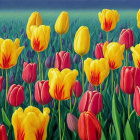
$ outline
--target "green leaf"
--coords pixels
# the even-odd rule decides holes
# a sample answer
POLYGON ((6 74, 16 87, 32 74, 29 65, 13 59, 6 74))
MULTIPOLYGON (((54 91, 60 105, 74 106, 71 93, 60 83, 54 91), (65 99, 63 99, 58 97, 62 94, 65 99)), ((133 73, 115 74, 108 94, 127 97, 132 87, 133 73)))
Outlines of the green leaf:
POLYGON ((11 127, 11 123, 8 118, 3 108, 1 109, 2 113, 3 122, 10 128, 11 127))
POLYGON ((101 140, 106 140, 103 130, 102 129, 102 133, 101 140))
POLYGON ((126 140, 134 140, 134 138, 131 127, 130 128, 129 120, 127 120, 127 121, 124 132, 126 140))
POLYGON ((121 140, 121 121, 116 105, 116 94, 113 95, 112 106, 112 117, 113 121, 117 136, 117 140, 121 140))

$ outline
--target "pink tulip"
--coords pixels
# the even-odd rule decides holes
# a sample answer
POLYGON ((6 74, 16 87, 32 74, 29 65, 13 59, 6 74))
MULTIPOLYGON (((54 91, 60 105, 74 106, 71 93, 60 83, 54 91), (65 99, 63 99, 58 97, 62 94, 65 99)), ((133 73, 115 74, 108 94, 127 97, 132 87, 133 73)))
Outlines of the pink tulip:
POLYGON ((98 43, 96 46, 95 51, 95 55, 97 59, 104 58, 103 51, 103 49, 104 43, 98 43))
POLYGON ((135 41, 135 38, 132 30, 130 29, 123 29, 120 34, 119 43, 121 44, 125 44, 125 47, 127 50, 134 45, 135 41))
POLYGON ((2 89, 4 78, 3 76, 0 76, 0 91, 1 93, 2 89))
POLYGON ((58 52, 56 53, 55 62, 55 68, 58 68, 60 71, 66 68, 72 69, 71 68, 71 64, 70 53, 69 52, 61 51, 62 52, 58 52))
POLYGON ((0 140, 8 140, 7 135, 6 129, 5 125, 1 125, 0 123, 0 140))
POLYGON ((73 90, 75 95, 77 96, 75 97, 80 97, 82 93, 82 87, 81 83, 77 80, 73 86, 73 90))
POLYGON ((101 93, 100 93, 96 91, 88 91, 85 93, 84 94, 81 99, 79 105, 79 112, 81 113, 85 111, 90 111, 94 113, 95 115, 100 114, 98 113, 102 110, 103 106, 103 102, 101 93))

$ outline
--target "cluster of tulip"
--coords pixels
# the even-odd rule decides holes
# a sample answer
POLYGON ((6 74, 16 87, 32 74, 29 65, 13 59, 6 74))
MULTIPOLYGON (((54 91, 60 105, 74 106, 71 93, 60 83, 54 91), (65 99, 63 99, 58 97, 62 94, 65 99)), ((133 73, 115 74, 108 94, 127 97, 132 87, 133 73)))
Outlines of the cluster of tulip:
MULTIPOLYGON (((24 86, 14 84, 8 88, 8 77, 7 70, 11 68, 17 64, 18 57, 24 48, 25 47, 20 47, 20 40, 16 39, 14 42, 9 39, 3 40, 5 39, 0 38, 0 68, 6 71, 6 90, 5 111, 7 102, 8 101, 9 105, 14 106, 15 110, 12 116, 12 123, 16 140, 26 140, 30 139, 35 140, 45 140, 47 136, 47 127, 50 119, 49 115, 50 109, 44 106, 44 105, 49 104, 54 98, 54 107, 58 105, 59 125, 59 130, 60 140, 64 138, 64 131, 62 136, 61 119, 61 111, 60 107, 63 100, 70 100, 70 110, 67 116, 67 125, 70 130, 79 134, 79 137, 83 140, 100 140, 102 131, 101 129, 100 120, 101 112, 103 108, 102 84, 108 76, 111 69, 112 75, 112 91, 114 94, 114 85, 115 83, 113 75, 113 71, 121 67, 124 59, 124 52, 126 49, 126 66, 123 66, 121 71, 120 86, 123 92, 129 94, 128 111, 128 118, 130 114, 130 95, 134 93, 133 105, 136 113, 140 116, 140 66, 140 44, 133 47, 135 40, 133 32, 131 29, 123 29, 120 34, 119 42, 108 42, 108 33, 115 29, 117 22, 119 22, 119 13, 115 10, 104 9, 98 14, 102 29, 107 32, 107 41, 104 43, 97 43, 95 50, 95 55, 97 59, 86 58, 85 62, 83 56, 89 52, 90 46, 90 35, 88 27, 82 25, 75 34, 74 43, 74 51, 81 56, 82 64, 82 86, 79 80, 76 80, 78 73, 77 69, 71 70, 71 60, 69 52, 62 51, 62 35, 68 32, 69 26, 69 16, 67 12, 62 12, 56 21, 55 26, 55 30, 60 36, 60 52, 56 52, 55 61, 55 68, 49 69, 48 76, 48 80, 43 80, 43 70, 41 65, 40 54, 43 51, 47 49, 49 43, 51 30, 50 26, 43 25, 42 19, 39 13, 37 12, 32 13, 28 20, 26 31, 28 37, 31 42, 31 46, 34 51, 37 52, 38 58, 38 63, 32 63, 24 62, 23 67, 22 78, 24 82, 28 83, 30 96, 30 105, 24 110, 19 106, 25 101, 24 86), (43 112, 43 114, 37 107, 33 107, 32 98, 31 83, 33 83, 38 79, 39 79, 35 84, 35 101, 43 105, 43 112), (79 104, 79 110, 80 114, 79 119, 72 114, 76 104, 76 98, 79 98, 82 94, 79 104), (84 79, 84 71, 90 84, 96 88, 96 90, 89 90, 85 92, 84 87, 85 82, 84 79), (131 49, 135 67, 128 66, 128 50, 131 49), (71 98, 73 94, 75 97, 74 105, 72 106, 71 98), (39 77, 37 77, 37 66, 39 70, 39 77), (100 86, 100 92, 97 91, 97 86, 100 86), (20 107, 17 110, 16 107, 20 107), (58 103, 57 105, 56 99, 58 103)), ((0 139, 7 140, 6 128, 4 125, 0 125, 0 139)), ((2 91, 2 86, 4 78, 2 74, 0 77, 0 91, 2 91)), ((137 14, 138 27, 140 28, 140 9, 137 14)))

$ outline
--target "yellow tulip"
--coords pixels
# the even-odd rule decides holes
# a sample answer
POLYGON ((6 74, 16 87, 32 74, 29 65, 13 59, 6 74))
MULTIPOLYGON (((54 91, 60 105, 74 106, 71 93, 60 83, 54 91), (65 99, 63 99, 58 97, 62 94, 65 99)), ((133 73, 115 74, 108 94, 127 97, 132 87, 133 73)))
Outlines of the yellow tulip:
POLYGON ((9 39, 3 40, 5 39, 0 38, 0 68, 5 69, 9 69, 17 64, 17 61, 19 56, 24 48, 25 47, 20 47, 20 40, 18 39, 16 39, 14 43, 13 41, 9 39))
POLYGON ((38 26, 43 24, 42 19, 39 12, 33 12, 29 18, 28 21, 26 29, 26 32, 29 39, 31 39, 32 32, 31 31, 31 26, 38 26))
POLYGON ((34 51, 38 52, 45 51, 43 50, 47 49, 49 42, 50 38, 50 34, 51 30, 50 26, 40 25, 39 27, 33 26, 31 28, 32 33, 31 40, 31 46, 34 51))
POLYGON ((12 118, 12 124, 14 129, 15 139, 16 140, 46 140, 47 134, 47 128, 49 120, 49 115, 50 111, 49 108, 44 108, 43 110, 43 114, 38 108, 30 106, 23 111, 24 110, 20 107, 13 113, 12 118))
POLYGON ((140 27, 140 8, 137 13, 137 25, 139 29, 140 27))
POLYGON ((136 68, 140 68, 140 44, 138 44, 134 47, 129 48, 131 49, 134 63, 136 68))
POLYGON ((51 69, 50 69, 48 73, 49 81, 49 85, 50 89, 49 91, 51 96, 55 99, 60 101, 62 100, 66 100, 70 98, 72 94, 72 85, 75 83, 77 75, 78 75, 78 71, 77 70, 73 70, 73 71, 69 69, 65 69, 60 72, 56 67, 55 69, 53 68, 51 69))
POLYGON ((102 84, 105 79, 109 74, 109 66, 108 61, 104 58, 93 60, 91 58, 87 58, 84 62, 84 70, 86 74, 88 80, 92 85, 97 86, 101 84, 102 84))
POLYGON ((78 30, 75 35, 74 44, 74 48, 75 52, 81 56, 82 56, 88 53, 88 52, 90 48, 90 35, 88 27, 84 26, 81 26, 78 30))
POLYGON ((67 33, 69 28, 69 17, 68 12, 63 11, 62 13, 61 11, 61 13, 57 19, 55 25, 55 30, 57 33, 61 35, 67 33))
POLYGON ((124 58, 123 51, 124 53, 125 45, 122 45, 116 42, 111 42, 113 43, 109 43, 106 47, 106 43, 105 44, 106 49, 105 47, 105 50, 103 46, 104 56, 108 61, 109 65, 109 66, 111 70, 117 69, 122 66, 122 61, 124 58))
POLYGON ((100 23, 101 23, 101 26, 102 30, 107 31, 105 32, 113 31, 111 30, 115 29, 116 25, 119 20, 119 15, 117 11, 115 10, 103 9, 101 13, 100 11, 98 14, 100 23))

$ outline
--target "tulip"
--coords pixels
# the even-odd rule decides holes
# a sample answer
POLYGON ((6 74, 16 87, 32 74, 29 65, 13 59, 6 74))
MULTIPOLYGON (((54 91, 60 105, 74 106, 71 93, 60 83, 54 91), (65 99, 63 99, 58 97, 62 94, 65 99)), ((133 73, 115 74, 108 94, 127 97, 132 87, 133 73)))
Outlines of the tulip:
POLYGON ((34 25, 38 27, 38 26, 43 24, 41 17, 39 12, 33 12, 29 18, 28 21, 26 29, 26 32, 29 39, 31 39, 32 31, 31 30, 31 26, 35 26, 34 25))
POLYGON ((122 61, 124 58, 123 51, 124 53, 125 45, 122 45, 118 43, 114 42, 111 43, 108 44, 108 46, 106 42, 103 49, 104 55, 104 56, 108 61, 110 69, 113 70, 120 68, 122 65, 122 61))
POLYGON ((16 39, 14 43, 13 41, 9 39, 3 40, 5 39, 0 38, 0 46, 1 50, 0 53, 1 59, 0 64, 0 68, 5 69, 9 69, 17 64, 17 60, 20 54, 24 48, 25 47, 19 47, 20 45, 20 40, 18 39, 16 39))
POLYGON ((50 103, 52 99, 49 92, 49 81, 41 80, 43 81, 37 81, 35 85, 35 100, 39 103, 43 105, 50 103))
POLYGON ((24 93, 24 89, 22 85, 17 85, 13 84, 9 89, 7 97, 7 100, 10 105, 15 107, 19 106, 23 103, 25 98, 24 93))
POLYGON ((80 59, 80 56, 77 54, 76 53, 73 59, 73 61, 76 65, 79 61, 80 59))
POLYGON ((77 133, 78 131, 78 120, 73 114, 69 113, 67 115, 67 122, 68 128, 72 131, 77 133))
POLYGON ((88 85, 88 90, 90 91, 94 91, 94 87, 90 82, 88 85))
POLYGON ((33 26, 32 25, 31 32, 32 30, 31 41, 31 46, 34 51, 38 52, 45 51, 43 50, 47 49, 49 42, 50 38, 50 34, 51 30, 50 26, 40 25, 39 27, 33 26))
POLYGON ((2 90, 4 78, 3 76, 0 76, 0 93, 2 90))
POLYGON ((119 42, 121 45, 125 44, 125 49, 127 49, 127 50, 134 45, 135 41, 135 38, 132 30, 130 29, 123 29, 120 34, 119 41, 119 42))
POLYGON ((43 114, 38 108, 30 106, 23 111, 24 110, 20 107, 13 113, 12 118, 12 125, 14 129, 15 140, 30 140, 28 139, 37 140, 46 140, 47 136, 47 128, 49 121, 50 116, 49 118, 50 109, 48 108, 44 108, 43 110, 43 114))
POLYGON ((74 94, 77 96, 75 97, 80 97, 82 93, 82 86, 80 82, 78 81, 77 80, 74 84, 72 90, 73 88, 74 94))
POLYGON ((92 58, 87 58, 84 62, 84 70, 86 74, 88 80, 92 85, 97 86, 101 84, 102 84, 105 79, 109 74, 109 66, 107 60, 104 58, 102 58, 98 60, 99 59, 95 60, 90 59, 92 58))
POLYGON ((69 26, 69 17, 68 12, 63 11, 62 13, 61 11, 61 13, 57 19, 55 25, 55 30, 58 34, 62 35, 68 32, 69 26))
POLYGON ((103 51, 103 49, 104 43, 98 43, 96 46, 95 51, 95 55, 97 59, 104 58, 103 51))
POLYGON ((49 87, 50 87, 49 91, 51 96, 55 99, 60 101, 62 100, 66 100, 70 98, 71 98, 72 92, 71 93, 72 87, 72 85, 75 83, 77 75, 78 75, 78 71, 77 70, 73 70, 73 71, 69 69, 65 69, 60 72, 57 68, 53 69, 55 68, 51 68, 48 73, 49 81, 49 87))
POLYGON ((140 8, 137 13, 137 25, 139 29, 140 27, 140 8))
POLYGON ((85 92, 81 99, 79 103, 79 112, 81 113, 85 111, 90 111, 96 115, 98 115, 101 111, 103 107, 103 102, 101 93, 100 93, 96 91, 89 91, 85 92))
POLYGON ((119 85, 117 83, 116 90, 116 94, 119 94, 119 85))
POLYGON ((8 140, 7 136, 6 127, 5 126, 0 124, 0 140, 8 140))
POLYGON ((134 63, 136 68, 140 68, 140 44, 138 44, 134 47, 131 47, 132 54, 134 63))
POLYGON ((75 52, 81 56, 82 56, 88 53, 90 46, 90 35, 88 27, 84 26, 81 26, 78 30, 75 35, 74 44, 74 48, 75 52))
POLYGON ((117 11, 115 10, 103 9, 101 13, 100 11, 98 14, 100 23, 101 23, 101 26, 102 30, 107 31, 105 32, 113 31, 111 30, 115 29, 116 25, 119 20, 119 15, 117 11))
POLYGON ((50 68, 53 67, 54 63, 53 61, 53 57, 52 56, 48 56, 45 62, 45 64, 46 68, 50 68))
POLYGON ((55 68, 58 68, 60 71, 66 68, 72 69, 71 68, 71 64, 70 53, 69 52, 61 51, 62 52, 57 52, 55 58, 55 68))
POLYGON ((135 91, 133 101, 133 105, 136 112, 139 117, 140 115, 140 88, 137 86, 135 89, 135 91))
POLYGON ((35 63, 30 63, 24 62, 23 66, 23 70, 22 77, 25 82, 29 84, 35 82, 37 77, 37 64, 35 63))
POLYGON ((88 111, 89 112, 85 112, 81 113, 78 121, 78 128, 79 136, 81 139, 82 140, 100 140, 101 138, 101 127, 100 123, 96 117, 92 112, 88 111))

